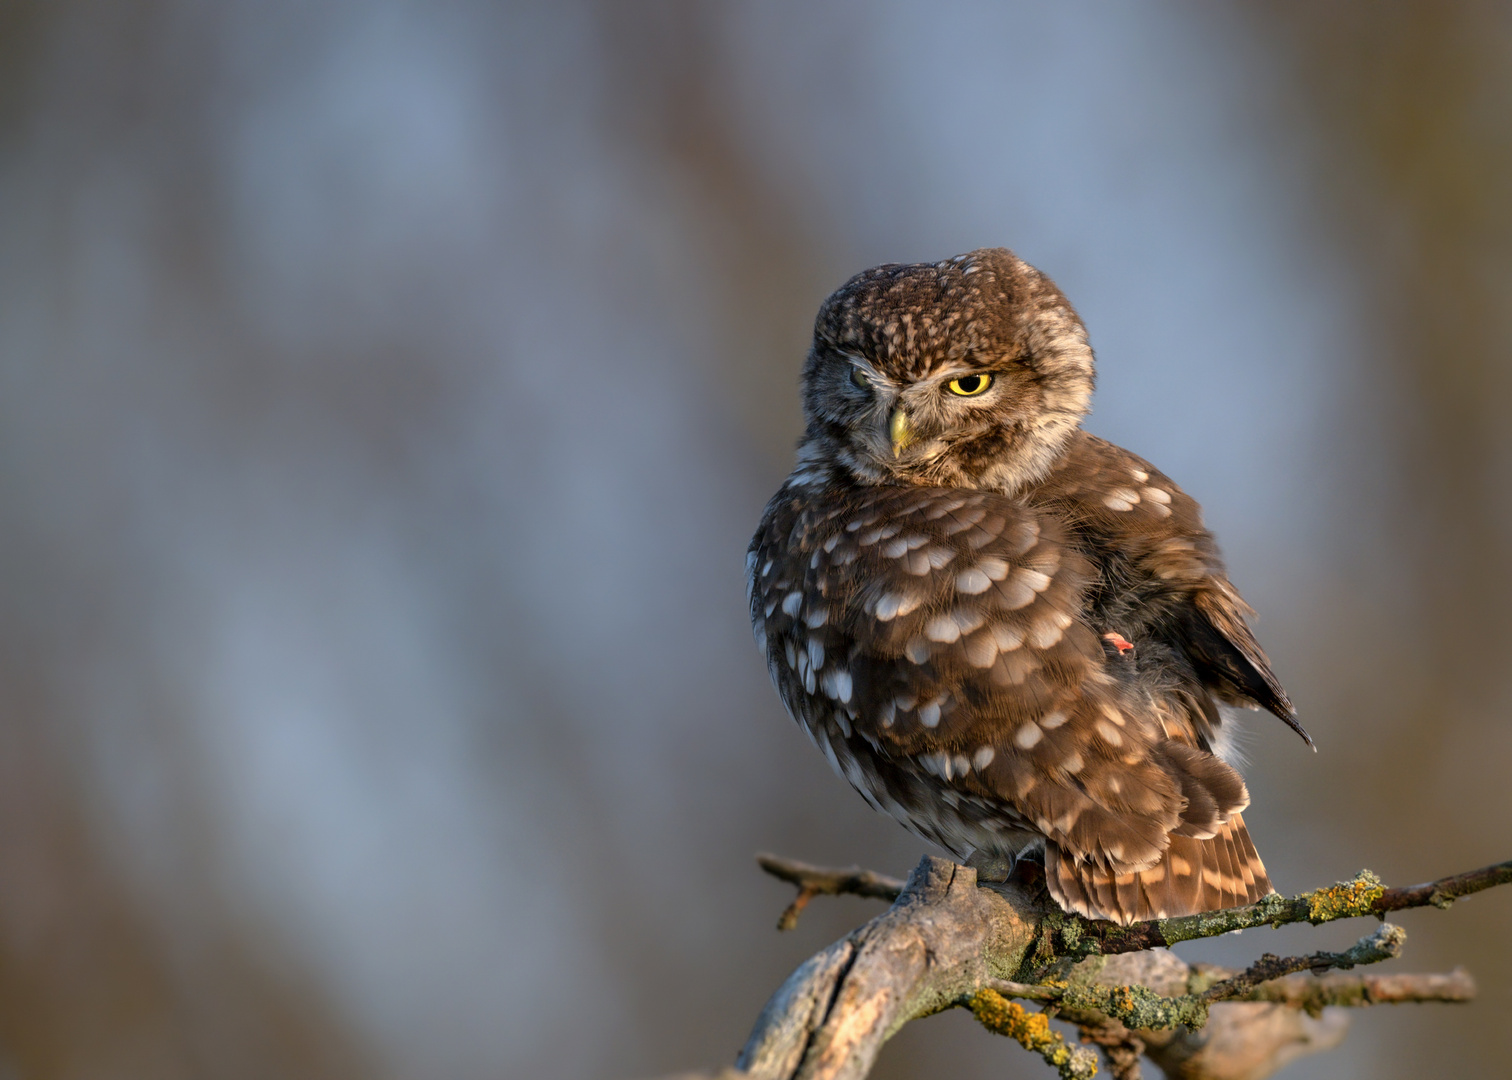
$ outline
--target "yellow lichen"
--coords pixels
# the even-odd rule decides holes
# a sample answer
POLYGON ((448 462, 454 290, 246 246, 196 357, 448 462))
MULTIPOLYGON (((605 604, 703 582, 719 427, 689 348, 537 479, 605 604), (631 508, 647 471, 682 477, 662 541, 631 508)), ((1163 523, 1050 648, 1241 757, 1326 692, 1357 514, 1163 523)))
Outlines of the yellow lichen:
POLYGON ((1306 895, 1309 907, 1309 922, 1316 924, 1337 919, 1363 916, 1371 914, 1373 905, 1385 892, 1384 885, 1378 877, 1368 870, 1362 870, 1352 881, 1337 883, 1331 887, 1320 889, 1306 895))
POLYGON ((1096 1057, 1084 1049, 1074 1050, 1066 1045, 1062 1035, 1051 1030, 1048 1017, 1043 1013, 1032 1013, 992 989, 982 989, 969 998, 969 1006, 976 1019, 991 1031, 1012 1038, 1026 1049, 1038 1054, 1049 1064, 1057 1068, 1063 1077, 1085 1078, 1096 1074, 1096 1057))
POLYGON ((1015 1002, 1008 1000, 994 990, 984 989, 972 996, 970 1003, 971 1010, 980 1023, 997 1033, 1014 1039, 1026 1048, 1037 1052, 1048 1042, 1061 1038, 1050 1030, 1048 1017, 1041 1013, 1031 1013, 1015 1002))

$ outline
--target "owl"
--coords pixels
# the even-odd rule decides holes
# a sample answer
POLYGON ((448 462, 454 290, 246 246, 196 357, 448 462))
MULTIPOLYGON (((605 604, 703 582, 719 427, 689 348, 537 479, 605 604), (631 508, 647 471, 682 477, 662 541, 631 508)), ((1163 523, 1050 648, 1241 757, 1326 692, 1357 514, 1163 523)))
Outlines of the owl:
POLYGON ((1241 815, 1250 799, 1241 775, 1227 760, 1226 706, 1267 708, 1311 743, 1246 621, 1253 613, 1229 581, 1196 502, 1146 460, 1081 430, 1094 384, 1094 359, 1082 321, 1052 281, 1005 249, 983 249, 934 264, 885 265, 854 276, 822 304, 801 381, 806 427, 793 472, 768 504, 748 552, 747 573, 753 629, 784 705, 840 774, 874 807, 991 877, 1024 859, 1041 864, 1050 895, 1066 910, 1123 924, 1250 903, 1272 891, 1241 815))

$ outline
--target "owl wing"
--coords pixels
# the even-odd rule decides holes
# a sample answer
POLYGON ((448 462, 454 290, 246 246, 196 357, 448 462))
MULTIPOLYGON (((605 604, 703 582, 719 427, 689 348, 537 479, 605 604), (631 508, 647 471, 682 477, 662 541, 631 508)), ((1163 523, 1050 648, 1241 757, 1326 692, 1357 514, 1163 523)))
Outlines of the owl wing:
POLYGON ((1158 618, 1150 630, 1182 651, 1196 683, 1190 695, 1192 720, 1206 742, 1219 720, 1209 695, 1227 704, 1265 707, 1313 745, 1247 621, 1256 614, 1229 581, 1214 539, 1203 525, 1199 504, 1153 465, 1128 450, 1079 431, 1053 473, 1035 492, 1035 501, 1074 517, 1082 534, 1103 550, 1105 562, 1119 565, 1127 593, 1158 618))
POLYGON ((854 785, 878 801, 924 801, 919 782, 927 782, 960 817, 977 822, 978 832, 935 830, 951 848, 990 845, 993 833, 1044 836, 1047 867, 1063 865, 1068 883, 1057 891, 1063 905, 1125 921, 1178 903, 1131 900, 1119 907, 1115 879, 1157 869, 1174 835, 1196 840, 1214 839, 1249 801, 1242 779, 1226 763, 1198 749, 1108 656, 1083 614, 1094 571, 1056 518, 996 492, 878 486, 828 491, 813 499, 796 488, 775 498, 751 549, 752 616, 783 699, 854 785))
POLYGON ((1280 718, 1316 750, 1313 740, 1300 724, 1294 708, 1248 624, 1247 617, 1255 614, 1222 573, 1211 578, 1206 588, 1194 594, 1192 602, 1177 630, 1181 643, 1200 674, 1222 700, 1232 704, 1261 706, 1280 718))

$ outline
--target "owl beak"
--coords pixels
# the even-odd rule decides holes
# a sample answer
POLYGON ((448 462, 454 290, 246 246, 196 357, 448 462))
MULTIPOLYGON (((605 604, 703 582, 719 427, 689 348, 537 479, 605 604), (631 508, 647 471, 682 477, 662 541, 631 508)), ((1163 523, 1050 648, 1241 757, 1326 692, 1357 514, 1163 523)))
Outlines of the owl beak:
POLYGON ((905 410, 900 406, 893 411, 889 427, 893 454, 896 459, 903 451, 915 441, 915 436, 910 426, 905 410))

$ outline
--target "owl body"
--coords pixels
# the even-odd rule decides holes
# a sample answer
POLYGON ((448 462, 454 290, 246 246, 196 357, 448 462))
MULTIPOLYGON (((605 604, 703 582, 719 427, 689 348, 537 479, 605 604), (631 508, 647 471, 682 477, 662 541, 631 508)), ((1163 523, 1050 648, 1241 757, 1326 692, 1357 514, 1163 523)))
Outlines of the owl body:
POLYGON ((1222 704, 1266 707, 1295 725, 1292 709, 1245 621, 1249 610, 1229 583, 1196 503, 1145 460, 1079 430, 1092 385, 1092 355, 1077 315, 1047 278, 1000 248, 934 264, 881 267, 853 278, 822 307, 804 376, 807 429, 795 471, 768 505, 747 556, 753 626, 785 707, 866 801, 953 854, 1041 858, 1051 893, 1069 911, 1126 922, 1248 903, 1271 891, 1240 814, 1250 799, 1240 775, 1220 757, 1222 704))

